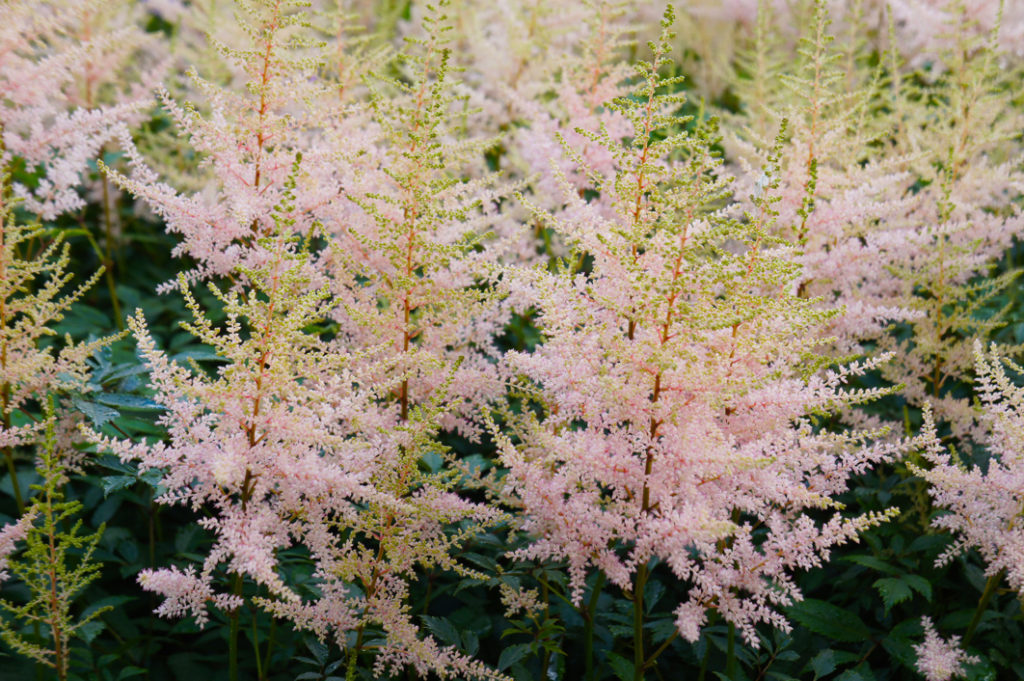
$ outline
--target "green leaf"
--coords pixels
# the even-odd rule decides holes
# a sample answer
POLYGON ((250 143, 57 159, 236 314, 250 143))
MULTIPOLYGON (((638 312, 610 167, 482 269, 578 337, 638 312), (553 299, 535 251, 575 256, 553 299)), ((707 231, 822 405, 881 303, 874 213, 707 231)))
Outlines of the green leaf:
POLYGON ((997 678, 1005 678, 1000 676, 997 669, 991 660, 984 656, 980 656, 979 661, 974 663, 966 663, 964 669, 965 672, 964 677, 967 681, 996 681, 997 678))
POLYGON ((895 626, 882 641, 882 646, 891 657, 907 668, 913 670, 916 665, 917 655, 913 648, 914 642, 908 638, 908 634, 919 634, 921 628, 917 619, 902 624, 911 626, 895 626))
POLYGON ((219 361, 224 362, 229 361, 212 350, 199 349, 180 352, 171 357, 171 360, 180 363, 187 365, 190 360, 197 361, 219 361))
POLYGON ((461 635, 464 652, 471 657, 476 655, 479 651, 479 638, 476 632, 471 630, 462 630, 461 635))
POLYGON ((461 646, 460 638, 458 632, 449 620, 439 617, 423 615, 422 619, 431 633, 443 642, 450 645, 461 646))
MULTIPOLYGON (((181 527, 176 534, 174 542, 175 551, 180 554, 185 553, 198 544, 198 539, 201 537, 202 531, 198 524, 188 524, 181 527)), ((316 654, 311 642, 307 640, 306 645, 316 654)), ((324 645, 314 638, 313 641, 322 646, 324 645)))
POLYGON ((814 678, 819 679, 832 673, 836 667, 836 661, 834 651, 830 649, 826 649, 821 651, 810 661, 809 665, 815 674, 814 678))
POLYGON ((835 681, 870 681, 873 677, 864 676, 861 672, 853 670, 846 670, 835 679, 835 681))
POLYGON ((873 585, 879 592, 881 596, 885 607, 887 613, 894 605, 911 599, 913 594, 909 585, 903 578, 894 578, 890 577, 876 580, 873 585))
POLYGON ((84 641, 86 644, 90 644, 95 638, 105 627, 104 623, 96 620, 85 622, 85 623, 78 627, 75 633, 77 637, 84 641))
POLYGON ((74 396, 72 400, 73 405, 88 418, 93 422, 94 426, 98 428, 118 417, 119 413, 116 409, 94 402, 86 400, 80 396, 74 396))
POLYGON ((829 603, 814 599, 806 599, 788 608, 789 617, 809 630, 833 640, 849 642, 860 642, 871 637, 871 631, 857 615, 829 603))
POLYGON ((659 581, 649 581, 644 591, 644 608, 647 614, 651 614, 658 602, 665 593, 665 586, 659 581))
POLYGON ((526 656, 530 650, 530 644, 517 644, 504 649, 499 657, 498 666, 499 671, 506 669, 526 656))
POLYGON ((104 496, 108 496, 112 493, 128 487, 134 484, 138 480, 133 476, 119 475, 107 476, 102 479, 102 487, 104 492, 104 496))
POLYGON ((844 560, 876 570, 885 574, 896 576, 900 575, 901 571, 897 568, 889 564, 883 560, 874 556, 866 555, 853 555, 842 558, 844 560))
POLYGON ((136 600, 136 597, 130 596, 109 596, 90 603, 90 605, 83 610, 82 617, 84 618, 92 613, 105 608, 109 608, 116 609, 125 604, 136 600))
POLYGON ((911 588, 923 596, 926 600, 930 602, 932 598, 932 587, 930 582, 922 576, 911 574, 904 576, 904 579, 911 588))
POLYGON ((768 671, 765 678, 771 679, 775 679, 778 681, 799 681, 794 677, 790 676, 781 672, 773 671, 768 671))
POLYGON ((100 393, 95 396, 96 402, 115 407, 139 410, 164 410, 163 406, 153 400, 137 395, 125 393, 100 393))
POLYGON ((608 652, 607 657, 609 664, 616 676, 621 681, 633 681, 634 677, 634 666, 633 662, 620 655, 613 652, 608 652))
POLYGON ((124 679, 146 674, 149 670, 134 666, 128 666, 123 668, 122 668, 117 677, 117 681, 121 681, 124 679))

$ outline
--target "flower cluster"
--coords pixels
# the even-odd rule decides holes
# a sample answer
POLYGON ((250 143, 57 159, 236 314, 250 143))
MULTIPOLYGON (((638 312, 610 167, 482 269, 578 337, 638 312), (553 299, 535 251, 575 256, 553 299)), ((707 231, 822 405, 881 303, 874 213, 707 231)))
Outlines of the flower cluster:
POLYGON ((135 126, 145 119, 151 98, 144 83, 154 80, 162 68, 154 40, 140 29, 136 3, 89 0, 82 2, 4 2, 4 21, 0 29, 0 165, 7 166, 15 156, 33 170, 40 169, 33 186, 16 182, 14 192, 23 198, 25 207, 47 221, 87 205, 79 192, 91 164, 98 158, 102 149, 122 128, 135 126))
MULTIPOLYGON (((347 678, 407 674, 522 679, 514 648, 493 668, 476 659, 480 638, 439 624, 430 605, 436 579, 494 593, 517 637, 530 636, 546 679, 563 652, 552 596, 583 615, 591 677, 598 606, 611 590, 628 601, 608 635, 617 675, 640 680, 670 646, 712 641, 719 621, 753 648, 763 645, 766 629, 790 630, 806 591, 799 575, 901 513, 888 491, 873 505, 846 508, 859 481, 913 451, 897 490, 917 485, 919 503, 954 540, 942 560, 971 547, 988 563, 984 606, 1002 579, 1024 594, 1021 455, 1024 447, 1024 391, 1014 382, 1016 348, 992 344, 1011 309, 993 304, 1013 289, 1015 272, 987 275, 1024 232, 1019 54, 1024 16, 1013 2, 911 0, 691 2, 678 20, 670 3, 443 0, 439 3, 306 0, 6 2, 0 37, 0 435, 19 517, 0 529, 0 576, 29 584, 32 602, 7 610, 54 635, 51 649, 3 624, 12 647, 68 675, 72 597, 92 582, 98 536, 59 529, 81 509, 62 485, 84 467, 83 432, 103 465, 124 473, 103 495, 143 481, 158 486, 152 500, 192 519, 204 548, 159 561, 154 526, 149 563, 131 570, 140 588, 162 597, 155 613, 206 627, 226 620, 231 681, 237 681, 242 620, 251 616, 257 659, 269 665, 272 639, 257 630, 271 618, 341 649, 347 678), (120 324, 119 297, 184 302, 183 334, 165 335, 160 304, 139 309, 126 320, 147 381, 124 405, 157 413, 139 434, 109 406, 89 431, 58 397, 88 389, 87 358, 111 340, 50 339, 53 327, 94 281, 70 289, 71 248, 60 235, 75 220, 107 272, 110 306, 120 324), (113 278, 114 238, 131 200, 139 223, 165 234, 125 234, 124 246, 169 250, 165 281, 131 293, 113 278), (25 499, 15 469, 29 451, 38 457, 44 482, 25 499), (672 607, 654 623, 654 583, 672 585, 672 607), (98 213, 106 226, 104 250, 88 226, 98 213), (174 356, 181 342, 203 349, 193 362, 174 356), (712 29, 723 39, 709 48, 690 39, 712 29), (481 561, 476 542, 502 546, 481 561), (44 602, 64 578, 67 598, 44 602), (129 195, 112 203, 109 182, 129 195)), ((927 618, 917 668, 931 680, 962 673, 978 617, 963 639, 945 643, 927 618)))
POLYGON ((934 625, 930 619, 925 618, 921 621, 925 632, 925 641, 913 647, 918 657, 917 668, 925 677, 929 681, 947 681, 952 678, 964 675, 965 671, 962 665, 979 662, 979 658, 966 654, 959 646, 960 640, 958 636, 951 637, 948 641, 941 638, 935 630, 934 625))

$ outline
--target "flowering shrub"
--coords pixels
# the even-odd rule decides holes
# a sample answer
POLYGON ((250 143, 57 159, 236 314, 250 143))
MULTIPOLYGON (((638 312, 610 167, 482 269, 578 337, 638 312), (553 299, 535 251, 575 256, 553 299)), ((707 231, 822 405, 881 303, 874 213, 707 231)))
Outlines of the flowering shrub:
POLYGON ((0 2, 0 442, 6 466, 0 481, 0 679, 367 679, 371 678, 598 679, 864 679, 1022 678, 1020 510, 1022 300, 1019 283, 1022 183, 1021 11, 1015 2, 895 0, 670 3, 347 0, 0 2))

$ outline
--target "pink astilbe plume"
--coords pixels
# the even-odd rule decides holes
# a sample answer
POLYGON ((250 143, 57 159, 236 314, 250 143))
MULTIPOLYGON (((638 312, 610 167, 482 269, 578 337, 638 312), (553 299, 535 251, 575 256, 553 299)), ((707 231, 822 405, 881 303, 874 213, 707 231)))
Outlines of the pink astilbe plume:
POLYGON ((380 415, 401 431, 417 405, 433 403, 441 393, 448 410, 440 424, 474 440, 480 433, 479 406, 504 390, 496 370, 496 341, 512 311, 494 292, 499 260, 512 257, 523 242, 521 226, 503 208, 508 191, 493 174, 472 172, 494 140, 465 134, 462 106, 449 65, 448 33, 451 27, 444 3, 424 17, 426 38, 411 40, 392 65, 404 76, 401 80, 379 75, 367 81, 371 94, 367 126, 374 135, 359 140, 365 147, 352 147, 352 140, 332 132, 338 159, 347 167, 340 188, 342 199, 312 210, 331 240, 318 264, 329 278, 336 307, 332 315, 350 346, 374 352, 382 371, 378 382, 395 381, 393 412, 380 415))
MULTIPOLYGON (((964 444, 978 433, 969 401, 954 393, 969 380, 973 363, 965 339, 983 336, 1002 323, 998 315, 987 315, 984 307, 1012 281, 1014 274, 981 279, 1024 228, 1017 205, 1022 186, 1016 147, 1005 143, 1018 137, 1022 118, 1008 100, 1013 70, 1003 74, 996 66, 999 54, 994 38, 979 39, 965 29, 955 35, 956 47, 948 49, 949 70, 930 82, 904 74, 905 65, 894 49, 885 58, 885 72, 870 64, 870 46, 852 35, 831 36, 825 0, 819 0, 811 26, 798 51, 798 73, 768 86, 788 48, 772 41, 766 14, 758 22, 754 46, 743 65, 755 73, 741 91, 755 104, 731 120, 743 126, 727 148, 745 175, 739 186, 755 196, 767 190, 780 201, 773 235, 791 244, 801 272, 795 281, 799 296, 820 299, 824 307, 842 310, 822 331, 833 339, 831 352, 838 356, 874 348, 894 354, 880 372, 916 409, 930 401, 937 417, 964 444), (768 190, 762 172, 775 145, 768 137, 786 120, 789 134, 781 152, 782 173, 776 190, 768 190)), ((852 412, 845 417, 862 421, 862 416, 852 412)))
POLYGON ((105 446, 144 467, 166 469, 162 501, 215 511, 200 522, 215 539, 201 566, 146 571, 139 581, 167 596, 161 615, 191 614, 204 621, 209 603, 235 610, 243 599, 347 649, 351 669, 359 665, 374 635, 373 653, 379 672, 411 666, 420 671, 488 678, 496 673, 420 633, 408 604, 409 582, 424 567, 477 575, 454 560, 453 549, 501 514, 454 493, 457 476, 436 436, 445 427, 473 438, 479 433, 479 403, 500 393, 493 343, 510 311, 493 292, 494 260, 507 242, 496 207, 501 195, 490 177, 467 179, 456 171, 487 148, 487 142, 460 137, 447 75, 443 14, 431 15, 427 39, 401 54, 395 68, 409 78, 368 81, 369 105, 328 107, 336 116, 294 106, 297 91, 337 103, 336 88, 309 80, 319 62, 296 60, 286 50, 315 48, 287 37, 306 23, 295 4, 247 3, 253 49, 225 52, 251 71, 249 98, 206 87, 214 105, 208 117, 166 101, 220 180, 213 194, 184 196, 160 181, 131 147, 134 171, 117 179, 149 202, 183 240, 179 251, 199 259, 199 266, 174 284, 187 293, 190 277, 227 278, 227 290, 210 282, 229 316, 225 328, 214 328, 189 293, 193 332, 226 362, 213 379, 177 366, 157 349, 138 316, 131 324, 148 363, 171 441, 149 445, 104 439, 105 446), (278 552, 297 549, 311 562, 316 592, 297 590, 278 566, 278 552), (221 589, 227 575, 244 578, 245 586, 221 589))
POLYGON ((996 347, 986 350, 976 341, 974 348, 981 422, 986 432, 984 440, 991 457, 985 467, 967 465, 935 441, 924 453, 928 468, 914 466, 913 470, 929 484, 929 491, 937 507, 949 511, 933 519, 933 524, 952 533, 957 540, 939 559, 944 563, 965 548, 976 548, 987 562, 987 573, 990 577, 1004 574, 1012 589, 1024 595, 1024 525, 1021 514, 1024 507, 1024 391, 1010 376, 1022 374, 1020 366, 1002 355, 996 347))
POLYGON ((302 259, 295 259, 286 240, 278 235, 276 243, 263 245, 277 254, 259 270, 249 270, 253 289, 239 293, 218 293, 229 320, 222 329, 209 324, 194 298, 185 294, 195 319, 186 327, 214 349, 225 362, 215 377, 196 374, 170 360, 152 341, 140 312, 129 321, 150 371, 155 400, 167 410, 161 419, 170 432, 170 441, 151 444, 103 440, 108 447, 123 458, 139 460, 142 469, 165 468, 163 503, 216 508, 220 512, 199 522, 217 538, 200 571, 167 569, 144 573, 139 580, 145 587, 165 593, 169 600, 161 614, 180 614, 186 607, 203 622, 206 618, 199 604, 219 598, 212 590, 213 573, 223 564, 229 573, 246 576, 283 601, 297 598, 276 572, 276 550, 292 545, 301 536, 300 509, 341 509, 359 497, 366 454, 344 437, 345 422, 332 418, 335 409, 348 411, 352 397, 338 390, 348 373, 344 356, 333 355, 315 338, 301 332, 306 325, 322 316, 323 290, 308 289, 302 259), (325 392, 322 377, 333 374, 336 390, 325 392))
POLYGON ((864 353, 865 343, 873 343, 893 322, 908 321, 920 315, 896 297, 903 287, 888 271, 890 249, 901 246, 908 215, 919 203, 908 191, 914 180, 905 158, 871 153, 880 135, 887 134, 885 119, 879 124, 871 113, 878 95, 877 78, 861 70, 857 45, 844 45, 849 55, 834 48, 826 2, 818 2, 795 56, 796 64, 793 75, 779 75, 780 65, 789 48, 771 40, 772 14, 762 5, 751 52, 740 65, 753 72, 749 80, 741 81, 743 98, 751 104, 739 115, 730 117, 736 128, 728 149, 740 168, 742 193, 756 196, 769 191, 778 201, 773 235, 790 244, 801 273, 793 282, 800 297, 819 298, 824 309, 842 308, 823 331, 832 338, 835 354, 864 353), (782 169, 776 188, 768 188, 762 169, 768 165, 775 146, 772 136, 785 124, 786 136, 779 161, 782 169))
POLYGON ((17 547, 17 543, 25 538, 27 532, 33 521, 33 516, 25 515, 18 520, 8 524, 0 528, 0 583, 9 577, 7 570, 9 556, 14 553, 17 547))
MULTIPOLYGON (((709 609, 716 609, 756 646, 755 623, 789 627, 777 608, 801 598, 791 572, 820 565, 832 546, 856 539, 858 532, 884 519, 882 515, 842 516, 833 497, 846 489, 848 477, 896 454, 896 447, 867 443, 873 433, 834 433, 815 427, 814 416, 880 394, 876 391, 845 391, 846 382, 884 359, 815 375, 815 334, 829 315, 793 293, 796 272, 770 238, 774 201, 763 195, 740 221, 715 208, 730 199, 731 186, 712 150, 717 140, 713 121, 698 121, 695 133, 684 132, 673 113, 682 97, 662 92, 679 82, 658 75, 668 65, 670 10, 650 63, 640 63, 632 95, 606 105, 631 122, 625 141, 602 130, 586 135, 611 153, 615 174, 587 173, 600 200, 588 202, 565 180, 567 209, 560 215, 541 214, 574 249, 559 271, 522 270, 508 278, 533 294, 544 341, 533 354, 511 352, 505 359, 543 413, 505 414, 514 425, 512 433, 496 433, 508 472, 506 492, 523 506, 522 527, 533 539, 519 557, 568 560, 572 598, 581 600, 586 573, 595 568, 632 595, 637 612, 643 612, 643 591, 654 560, 689 586, 689 598, 677 608, 677 627, 688 640, 697 640, 709 609)), ((635 668, 648 663, 637 640, 635 668)), ((778 163, 765 172, 777 188, 778 163)))
MULTIPOLYGON (((620 111, 605 107, 605 103, 629 93, 623 81, 632 73, 632 67, 623 57, 627 45, 625 8, 611 3, 599 3, 592 8, 578 54, 566 53, 541 80, 532 82, 532 90, 506 91, 504 95, 518 111, 526 126, 516 130, 512 140, 520 172, 531 179, 532 203, 557 216, 566 208, 564 183, 569 182, 581 195, 591 184, 590 172, 609 180, 616 171, 614 156, 595 136, 602 134, 618 140, 633 133, 629 121, 620 111)), ((611 209, 601 197, 597 198, 610 214, 611 209)), ((543 220, 536 219, 538 226, 543 227, 543 220)))
MULTIPOLYGON (((910 404, 919 408, 930 401, 937 419, 947 425, 959 446, 970 448, 982 436, 969 401, 956 395, 956 388, 969 384, 974 366, 970 339, 982 339, 1003 324, 1003 311, 987 312, 985 308, 1015 280, 1016 272, 988 276, 995 263, 1024 231, 1024 220, 1019 205, 1024 187, 1019 142, 1024 116, 1010 100, 1021 70, 1000 66, 1002 51, 995 32, 978 37, 962 24, 943 53, 947 70, 931 84, 916 86, 908 79, 892 78, 892 109, 895 114, 892 148, 915 159, 911 168, 920 189, 904 221, 893 224, 881 260, 892 281, 891 304, 918 313, 910 324, 913 334, 888 334, 880 338, 880 349, 895 351, 898 359, 882 371, 886 379, 904 386, 902 393, 910 404), (923 108, 923 101, 938 103, 923 108)), ((896 75, 899 65, 894 63, 890 70, 896 75)))
POLYGON ((135 126, 144 119, 151 100, 146 88, 163 66, 156 41, 141 29, 136 4, 127 2, 103 2, 99 0, 27 2, 19 0, 5 0, 0 6, 4 19, 0 27, 0 164, 7 165, 14 157, 22 160, 30 170, 41 173, 35 187, 15 183, 13 191, 24 199, 24 207, 47 221, 86 205, 80 193, 90 165, 122 128, 135 126))
MULTIPOLYGON (((110 172, 117 183, 145 203, 166 222, 168 231, 181 236, 174 254, 190 256, 198 265, 187 274, 188 281, 226 275, 236 266, 259 266, 262 258, 259 238, 273 230, 272 208, 280 202, 295 153, 304 153, 307 167, 328 165, 318 162, 317 128, 334 113, 324 87, 315 82, 321 46, 308 37, 308 26, 303 13, 306 3, 296 0, 260 2, 240 1, 237 25, 242 33, 237 44, 225 45, 210 37, 222 59, 241 75, 245 87, 233 89, 221 87, 192 69, 193 86, 206 100, 203 106, 177 103, 166 89, 159 97, 193 152, 199 156, 199 168, 209 172, 203 189, 192 192, 177 189, 163 180, 125 132, 121 140, 130 160, 131 170, 126 174, 110 172)), ((291 229, 300 234, 308 233, 312 221, 305 209, 322 199, 324 182, 301 182, 294 191, 298 209, 291 229)), ((328 188, 333 191, 336 197, 336 183, 328 188)))
MULTIPOLYGON (((433 447, 426 423, 436 423, 441 408, 430 404, 413 406, 407 427, 397 424, 376 406, 388 403, 397 381, 383 382, 366 355, 349 353, 343 341, 324 341, 306 331, 311 325, 324 322, 331 306, 329 290, 311 287, 309 258, 283 228, 259 244, 269 259, 258 269, 242 269, 251 288, 226 294, 211 286, 224 305, 228 320, 222 329, 212 325, 181 283, 195 320, 186 326, 225 361, 213 378, 177 365, 153 344, 140 314, 130 321, 157 392, 154 399, 166 408, 161 421, 170 431, 170 441, 146 444, 100 438, 103 445, 127 460, 138 460, 142 469, 164 469, 161 483, 168 491, 157 501, 216 510, 199 523, 214 535, 214 543, 200 567, 148 569, 138 577, 141 585, 166 597, 158 612, 166 616, 192 615, 203 624, 209 604, 232 611, 244 603, 240 586, 229 593, 215 589, 224 572, 246 578, 258 586, 254 603, 344 647, 349 631, 380 625, 387 639, 379 648, 378 664, 390 669, 411 665, 423 672, 454 667, 475 678, 494 674, 457 652, 419 638, 407 606, 408 582, 418 565, 458 569, 449 552, 467 536, 467 530, 446 531, 463 522, 490 522, 496 514, 450 493, 451 476, 421 471, 418 462, 433 447), (299 546, 314 564, 318 595, 297 592, 278 565, 278 551, 299 546)), ((282 204, 280 214, 289 214, 294 206, 282 204)))
POLYGON ((549 79, 585 38, 598 14, 606 14, 612 4, 604 2, 591 3, 587 0, 567 0, 556 5, 538 0, 501 0, 494 2, 475 0, 460 0, 452 9, 461 17, 454 36, 453 55, 458 66, 466 69, 463 78, 470 103, 481 108, 485 124, 492 134, 516 120, 516 110, 509 102, 509 91, 532 101, 545 90, 549 79))
POLYGON ((960 636, 952 636, 948 641, 940 637, 929 618, 925 617, 921 620, 925 633, 925 639, 922 643, 914 645, 914 650, 918 657, 915 668, 929 681, 948 681, 953 678, 965 675, 964 664, 970 664, 980 662, 979 658, 969 655, 959 647, 960 636))

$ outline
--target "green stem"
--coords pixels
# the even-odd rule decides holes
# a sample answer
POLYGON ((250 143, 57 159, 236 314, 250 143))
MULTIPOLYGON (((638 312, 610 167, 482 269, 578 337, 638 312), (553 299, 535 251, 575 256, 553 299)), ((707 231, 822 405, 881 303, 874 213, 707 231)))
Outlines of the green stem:
POLYGON ((113 235, 111 211, 109 203, 109 180, 105 172, 102 176, 102 194, 105 235, 104 254, 104 273, 111 300, 116 323, 119 330, 124 330, 125 324, 116 290, 113 274, 114 265, 112 255, 113 235))
POLYGON ((272 617, 270 621, 266 650, 262 667, 266 672, 269 677, 272 646, 273 646, 276 620, 272 617))
POLYGON ((633 627, 634 649, 634 681, 643 681, 646 658, 644 653, 643 626, 644 615, 643 611, 644 603, 643 596, 648 576, 648 569, 647 564, 643 563, 638 570, 633 592, 633 602, 634 618, 633 627))
MULTIPOLYGON (((239 677, 238 664, 239 613, 240 607, 234 610, 230 617, 229 644, 229 681, 238 681, 239 677)), ((242 592, 242 576, 236 574, 233 585, 232 593, 236 596, 241 596, 242 592)))
POLYGON ((357 629, 357 636, 355 646, 349 651, 346 675, 346 681, 353 681, 356 677, 356 673, 359 653, 362 647, 365 627, 365 622, 361 622, 357 629))
POLYGON ((599 572, 592 589, 592 593, 587 608, 584 612, 584 641, 585 681, 594 681, 594 661, 593 656, 595 623, 599 598, 606 578, 603 572, 599 572))
POLYGON ((354 647, 349 650, 348 656, 346 676, 346 681, 355 681, 356 677, 358 654, 357 648, 354 647))
POLYGON ((731 679, 735 676, 736 668, 735 641, 735 626, 731 621, 728 625, 727 642, 727 654, 725 670, 725 675, 731 679))
POLYGON ((986 583, 973 617, 964 636, 961 646, 965 651, 973 637, 983 615, 987 607, 999 584, 1002 580, 1005 574, 1005 569, 989 577, 986 583))
POLYGON ((711 650, 711 642, 705 636, 705 649, 704 654, 702 657, 698 675, 698 681, 705 681, 711 650))
POLYGON ((677 627, 673 632, 651 655, 645 662, 645 667, 648 668, 653 667, 656 660, 672 643, 679 635, 679 631, 677 627))
MULTIPOLYGON (((550 589, 547 581, 543 574, 539 578, 542 588, 542 599, 544 603, 544 622, 547 623, 550 617, 550 605, 549 601, 550 593, 550 589)), ((544 653, 542 657, 541 670, 541 679, 547 679, 548 675, 548 669, 550 664, 551 652, 548 646, 544 644, 544 653)))
POLYGON ((257 613, 254 608, 252 615, 252 643, 254 651, 254 655, 257 667, 257 679, 260 681, 264 681, 264 677, 262 660, 258 637, 258 630, 257 613))

